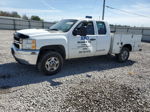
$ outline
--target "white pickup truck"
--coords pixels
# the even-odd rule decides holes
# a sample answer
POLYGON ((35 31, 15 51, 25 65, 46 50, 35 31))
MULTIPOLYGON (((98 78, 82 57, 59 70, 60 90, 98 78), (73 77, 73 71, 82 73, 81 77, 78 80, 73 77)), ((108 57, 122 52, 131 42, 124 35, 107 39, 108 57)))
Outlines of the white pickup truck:
POLYGON ((29 29, 17 31, 14 35, 14 41, 11 50, 13 55, 17 62, 21 63, 22 64, 27 64, 36 65, 39 70, 45 74, 50 75, 58 73, 62 68, 63 66, 64 60, 68 60, 68 59, 88 57, 104 55, 110 54, 114 54, 116 55, 119 62, 124 62, 128 60, 130 52, 135 51, 140 51, 141 49, 141 41, 142 35, 131 34, 125 33, 127 34, 121 33, 115 33, 111 34, 109 25, 107 22, 103 21, 98 21, 90 19, 81 19, 83 20, 75 19, 64 19, 59 22, 51 27, 47 30, 43 29, 29 29))

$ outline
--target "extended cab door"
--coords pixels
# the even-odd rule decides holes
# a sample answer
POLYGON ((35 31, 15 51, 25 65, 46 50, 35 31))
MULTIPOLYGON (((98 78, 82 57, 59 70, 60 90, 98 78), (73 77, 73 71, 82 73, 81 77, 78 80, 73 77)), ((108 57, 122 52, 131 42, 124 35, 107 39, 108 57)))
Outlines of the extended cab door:
POLYGON ((84 26, 86 29, 86 31, 87 35, 85 36, 80 36, 80 34, 74 35, 72 31, 71 35, 69 37, 69 58, 76 58, 85 57, 94 56, 96 52, 96 40, 97 36, 95 34, 95 30, 93 21, 83 21, 81 22, 75 27, 73 31, 75 30, 78 30, 80 33, 80 28, 84 26))
POLYGON ((97 35, 97 42, 96 55, 104 55, 108 54, 108 53, 110 49, 111 41, 110 30, 109 25, 102 21, 96 21, 96 23, 95 23, 97 27, 96 26, 97 30, 96 28, 97 33, 96 31, 97 35))

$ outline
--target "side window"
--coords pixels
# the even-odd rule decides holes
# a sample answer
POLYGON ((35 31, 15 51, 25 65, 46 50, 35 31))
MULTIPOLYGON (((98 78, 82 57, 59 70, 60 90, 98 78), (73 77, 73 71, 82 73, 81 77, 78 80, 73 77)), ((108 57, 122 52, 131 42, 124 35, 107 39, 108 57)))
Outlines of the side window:
POLYGON ((104 22, 95 22, 97 23, 98 33, 100 35, 102 35, 106 34, 106 27, 104 22))
POLYGON ((87 26, 86 27, 87 31, 87 35, 94 35, 94 27, 93 22, 87 22, 87 26))
POLYGON ((89 35, 94 35, 95 34, 94 30, 94 26, 92 20, 91 22, 87 22, 86 21, 79 23, 77 27, 75 28, 78 30, 80 30, 81 27, 85 27, 86 29, 86 34, 89 35))

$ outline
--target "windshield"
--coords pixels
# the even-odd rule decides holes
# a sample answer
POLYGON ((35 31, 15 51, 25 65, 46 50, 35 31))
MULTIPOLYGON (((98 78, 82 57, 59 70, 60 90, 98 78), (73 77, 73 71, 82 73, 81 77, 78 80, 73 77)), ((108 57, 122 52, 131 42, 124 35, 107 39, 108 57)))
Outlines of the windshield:
POLYGON ((64 32, 68 32, 77 21, 78 20, 68 19, 66 20, 62 20, 54 25, 50 27, 50 30, 60 31, 64 32))

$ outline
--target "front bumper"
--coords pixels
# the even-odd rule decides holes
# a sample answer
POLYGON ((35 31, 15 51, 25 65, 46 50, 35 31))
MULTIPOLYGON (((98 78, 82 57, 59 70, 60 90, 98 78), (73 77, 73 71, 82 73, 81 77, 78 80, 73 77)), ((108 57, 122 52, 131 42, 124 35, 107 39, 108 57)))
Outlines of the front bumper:
POLYGON ((39 51, 40 50, 22 50, 17 48, 13 45, 12 44, 11 51, 11 52, 13 56, 16 60, 18 62, 22 64, 36 65, 38 57, 39 51))

